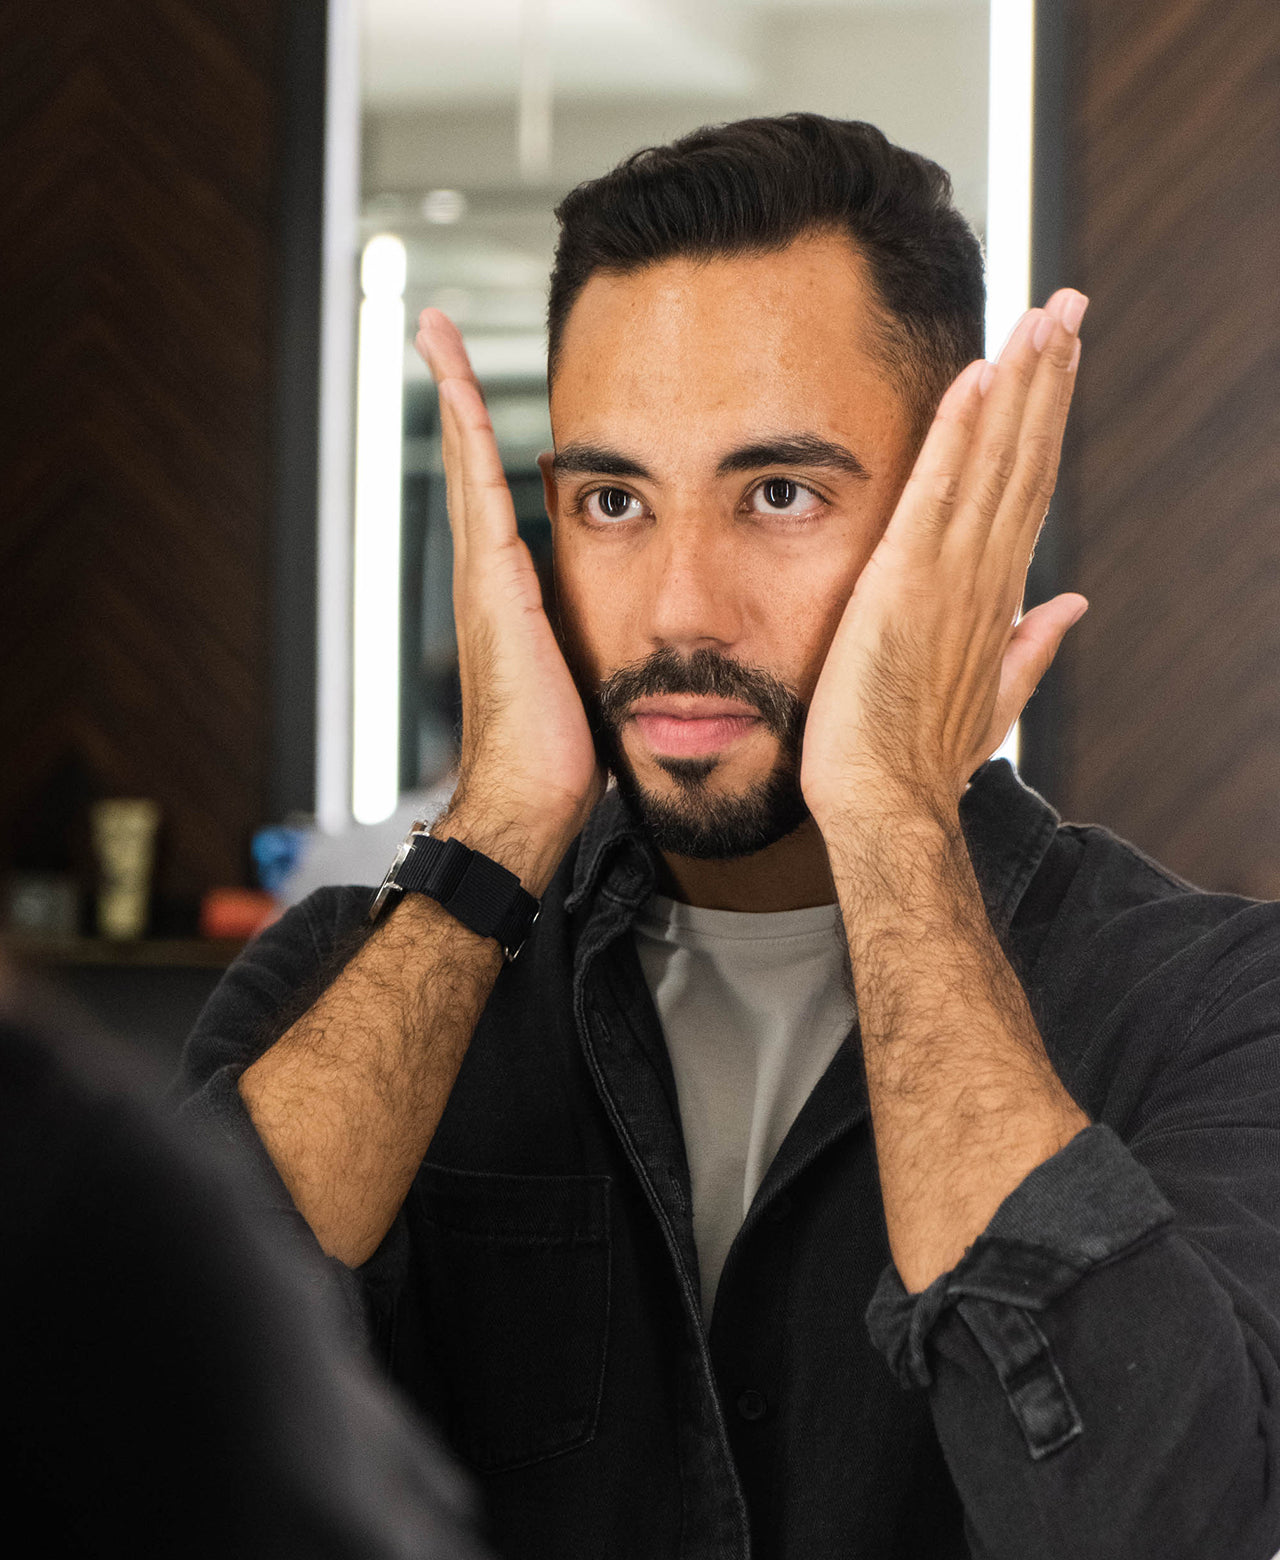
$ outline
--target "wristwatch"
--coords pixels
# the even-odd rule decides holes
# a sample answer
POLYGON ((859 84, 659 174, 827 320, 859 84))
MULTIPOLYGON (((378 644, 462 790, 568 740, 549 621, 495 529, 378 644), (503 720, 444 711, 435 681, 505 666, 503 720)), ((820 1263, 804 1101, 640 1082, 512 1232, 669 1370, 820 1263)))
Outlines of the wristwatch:
POLYGON ((420 892, 431 898, 471 931, 498 941, 508 962, 515 960, 540 913, 540 902, 522 888, 518 877, 503 866, 454 838, 439 840, 430 835, 426 822, 416 821, 404 839, 371 904, 368 919, 372 924, 383 917, 405 892, 420 892))

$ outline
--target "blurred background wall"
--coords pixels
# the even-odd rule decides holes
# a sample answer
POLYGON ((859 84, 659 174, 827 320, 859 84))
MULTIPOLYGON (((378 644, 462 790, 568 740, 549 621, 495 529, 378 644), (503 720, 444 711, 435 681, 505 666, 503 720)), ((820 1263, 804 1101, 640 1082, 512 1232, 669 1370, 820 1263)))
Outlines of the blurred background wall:
POLYGON ((82 843, 63 836, 71 823, 84 827, 83 799, 121 789, 161 800, 168 823, 157 885, 161 900, 195 898, 206 885, 241 877, 246 833, 265 806, 269 732, 266 673, 274 174, 277 148, 273 4, 19 3, 0 14, 4 122, 0 306, 3 310, 3 578, 0 812, 7 850, 19 859, 63 845, 69 861, 82 843))
POLYGON ((1261 0, 1063 0, 1057 32, 1063 70, 1058 276, 1091 295, 1084 357, 1062 479, 1061 574, 1093 604, 1064 649, 1049 795, 1069 816, 1103 821, 1174 869, 1205 886, 1280 898, 1280 263, 1280 5, 1261 0))
MULTIPOLYGON (((207 891, 253 884, 249 842, 259 826, 314 808, 317 396, 325 8, 316 0, 11 0, 0 12, 0 880, 61 877, 76 886, 76 935, 26 939, 26 950, 121 1025, 171 1048, 236 943, 198 934, 207 891), (94 934, 91 804, 130 795, 158 801, 161 818, 151 914, 143 939, 107 950, 94 934)), ((1093 605, 1024 725, 1024 770, 1069 816, 1102 821, 1205 886, 1280 896, 1280 294, 1280 8, 1271 0, 1041 0, 1038 22, 1035 293, 1069 281, 1092 295, 1084 363, 1054 523, 1037 562, 1037 589, 1083 588, 1093 605)), ((520 359, 539 320, 554 194, 633 148, 706 120, 801 106, 866 117, 956 169, 960 203, 981 229, 985 73, 981 7, 962 0, 669 6, 678 49, 637 32, 623 54, 582 51, 577 84, 556 107, 554 157, 542 178, 519 178, 516 104, 484 79, 511 80, 509 36, 422 81, 423 45, 370 24, 393 0, 367 0, 360 232, 405 231, 411 311, 431 297, 490 343, 507 396, 504 450, 518 467, 545 436, 537 355, 520 359), (466 221, 439 200, 462 191, 466 221), (749 83, 738 66, 747 56, 765 68, 749 83)), ((438 767, 450 648, 427 631, 447 592, 429 394, 411 379, 405 401, 406 575, 424 586, 405 596, 409 664, 401 780, 408 786, 438 767)), ((486 8, 424 4, 399 7, 403 25, 447 35, 451 13, 474 31, 486 8)))
POLYGON ((190 1016, 226 954, 196 941, 200 898, 210 887, 248 882, 250 832, 270 814, 272 782, 272 541, 280 443, 273 418, 281 373, 285 120, 291 16, 281 0, 14 0, 0 8, 0 726, 0 878, 69 878, 78 892, 79 930, 90 932, 97 868, 89 836, 91 803, 110 796, 154 798, 162 816, 146 945, 37 951, 126 1028, 168 1036, 190 1016))

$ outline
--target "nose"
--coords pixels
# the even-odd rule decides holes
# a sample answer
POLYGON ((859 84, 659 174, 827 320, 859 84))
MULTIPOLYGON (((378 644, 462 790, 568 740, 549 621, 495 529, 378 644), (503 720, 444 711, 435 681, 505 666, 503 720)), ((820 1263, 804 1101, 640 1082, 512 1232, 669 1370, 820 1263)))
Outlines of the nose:
POLYGON ((671 648, 683 653, 706 647, 725 649, 740 639, 743 619, 737 564, 729 539, 718 534, 719 527, 673 518, 666 526, 657 527, 651 554, 649 633, 654 648, 671 648))

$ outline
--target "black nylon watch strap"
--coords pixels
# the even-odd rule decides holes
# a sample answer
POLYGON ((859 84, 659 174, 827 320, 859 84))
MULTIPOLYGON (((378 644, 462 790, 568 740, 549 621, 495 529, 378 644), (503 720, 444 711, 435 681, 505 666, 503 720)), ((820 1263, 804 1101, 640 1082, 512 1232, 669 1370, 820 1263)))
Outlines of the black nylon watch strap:
POLYGON ((396 874, 396 883, 402 890, 423 892, 443 903, 453 894, 462 878, 472 853, 461 841, 454 839, 439 841, 424 832, 417 835, 405 860, 396 874))
POLYGON ((539 902, 522 888, 518 877, 497 862, 454 839, 438 840, 423 832, 415 838, 407 857, 395 875, 396 886, 406 891, 421 892, 434 899, 458 921, 480 936, 496 938, 509 960, 518 953, 540 911, 539 902))

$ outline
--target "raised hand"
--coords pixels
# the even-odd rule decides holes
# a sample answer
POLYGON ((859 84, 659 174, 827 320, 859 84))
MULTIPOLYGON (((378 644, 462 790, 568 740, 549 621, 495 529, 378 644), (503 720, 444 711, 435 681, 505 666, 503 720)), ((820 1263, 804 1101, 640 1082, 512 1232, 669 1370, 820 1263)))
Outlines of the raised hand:
POLYGON ((1049 666, 1065 634, 1088 606, 1081 595, 1063 594, 1018 618, 1030 557, 1054 487, 1062 437, 1079 358, 1078 328, 1087 300, 1067 289, 1020 321, 996 364, 975 361, 948 389, 889 525, 858 581, 835 635, 809 707, 800 776, 806 801, 827 838, 858 817, 953 809, 971 773, 998 747, 1049 666))
POLYGON ((532 558, 521 539, 488 414, 458 331, 441 312, 429 308, 421 314, 416 345, 435 378, 439 393, 449 513, 454 553, 453 591, 462 696, 462 743, 459 782, 448 816, 433 832, 455 833, 515 871, 531 891, 539 895, 604 787, 583 705, 546 615, 532 558))

